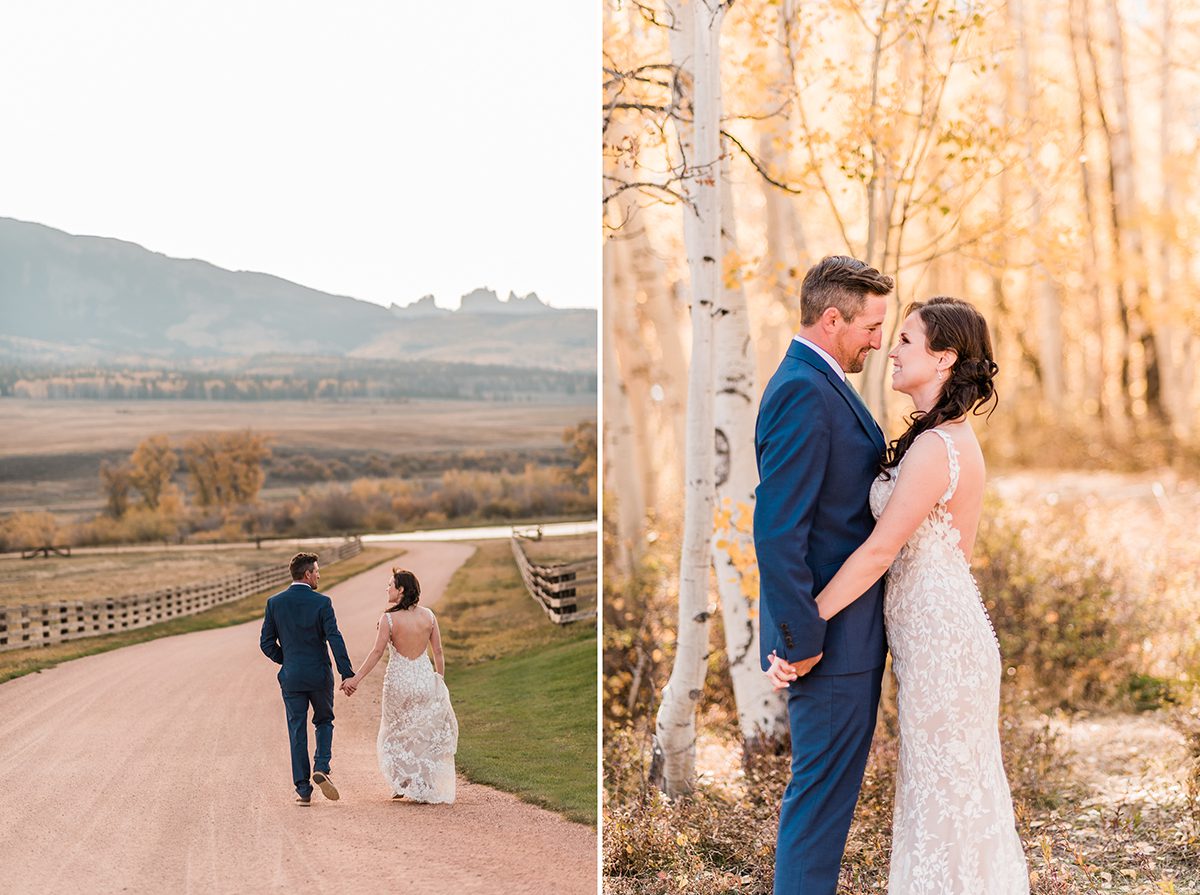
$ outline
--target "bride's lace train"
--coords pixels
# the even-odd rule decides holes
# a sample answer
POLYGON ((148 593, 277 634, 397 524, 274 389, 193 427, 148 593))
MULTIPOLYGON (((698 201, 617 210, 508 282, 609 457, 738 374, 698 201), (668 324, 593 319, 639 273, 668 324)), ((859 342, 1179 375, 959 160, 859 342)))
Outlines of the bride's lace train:
POLYGON ((426 654, 412 660, 404 656, 388 643, 389 660, 384 680, 380 729, 377 740, 377 752, 380 769, 395 793, 419 802, 450 803, 455 799, 455 775, 454 756, 457 749, 458 727, 444 680, 435 672, 426 654))
MULTIPOLYGON (((949 451, 950 484, 942 499, 902 549, 889 571, 885 600, 885 618, 898 688, 900 743, 889 888, 890 895, 1028 895, 1028 867, 1015 827, 1009 784, 1003 768, 998 731, 1001 666, 998 644, 946 505, 958 485, 957 450, 949 434, 933 428, 949 451)), ((878 479, 871 489, 871 507, 878 518, 895 488, 895 471, 891 479, 878 479)))

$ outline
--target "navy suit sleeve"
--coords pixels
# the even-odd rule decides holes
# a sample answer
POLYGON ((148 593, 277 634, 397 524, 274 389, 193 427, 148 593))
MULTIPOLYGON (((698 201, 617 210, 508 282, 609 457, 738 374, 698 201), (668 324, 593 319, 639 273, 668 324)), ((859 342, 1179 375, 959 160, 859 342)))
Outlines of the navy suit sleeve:
POLYGON ((354 670, 346 649, 343 638, 338 629, 335 614, 330 600, 326 599, 320 610, 320 620, 325 637, 332 651, 339 673, 344 680, 354 676, 354 670))
POLYGON ((270 602, 267 603, 260 638, 260 648, 265 655, 277 664, 283 665, 284 654, 278 642, 278 635, 270 602))
POLYGON ((810 538, 817 502, 830 460, 831 440, 830 413, 824 397, 815 384, 799 379, 785 382, 764 396, 755 433, 760 478, 754 514, 754 539, 760 577, 760 636, 762 669, 770 668, 767 657, 773 648, 781 658, 790 661, 806 659, 823 652, 826 622, 820 618, 815 600, 813 575, 809 564, 810 538))

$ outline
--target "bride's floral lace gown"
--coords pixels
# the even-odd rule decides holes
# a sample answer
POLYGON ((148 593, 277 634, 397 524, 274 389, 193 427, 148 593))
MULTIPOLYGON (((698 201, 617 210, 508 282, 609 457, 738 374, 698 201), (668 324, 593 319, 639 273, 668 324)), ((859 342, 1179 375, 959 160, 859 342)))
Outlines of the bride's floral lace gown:
MULTIPOLYGON (((889 894, 898 895, 1024 895, 1029 892, 1027 864, 1015 828, 1010 790, 1002 763, 998 727, 1001 663, 997 639, 958 539, 947 504, 958 486, 959 462, 953 438, 940 429, 932 429, 946 444, 949 457, 949 486, 939 502, 901 550, 888 573, 884 612, 898 690, 900 736, 889 894)), ((871 512, 878 518, 892 495, 899 470, 893 470, 891 478, 877 478, 870 491, 871 512)))
POLYGON ((455 773, 454 756, 457 749, 458 725, 443 678, 437 674, 425 652, 417 658, 409 658, 397 651, 389 640, 388 647, 389 658, 383 685, 381 721, 377 741, 377 753, 380 769, 395 793, 419 802, 452 803, 455 797, 455 773))

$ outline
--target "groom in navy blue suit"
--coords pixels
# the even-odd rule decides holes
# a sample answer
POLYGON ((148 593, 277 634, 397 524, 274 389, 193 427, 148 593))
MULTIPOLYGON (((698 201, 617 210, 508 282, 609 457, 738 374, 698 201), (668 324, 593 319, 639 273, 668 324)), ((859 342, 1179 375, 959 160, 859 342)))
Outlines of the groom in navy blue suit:
POLYGON ((329 596, 316 592, 320 574, 317 554, 299 552, 290 562, 292 586, 268 599, 259 644, 264 654, 282 667, 278 674, 288 725, 293 775, 299 806, 310 805, 313 783, 317 784, 326 798, 336 800, 340 796, 330 777, 334 692, 329 650, 333 652, 343 682, 354 674, 329 596), (308 710, 311 705, 316 738, 311 777, 307 740, 308 710))
POLYGON ((820 618, 814 598, 850 555, 868 538, 875 524, 867 501, 885 449, 883 434, 845 374, 861 371, 869 350, 878 349, 892 280, 864 263, 844 256, 829 256, 809 270, 801 287, 802 327, 762 395, 755 436, 760 483, 755 494, 754 537, 760 576, 760 640, 762 665, 778 689, 787 686, 792 749, 791 776, 781 807, 776 856, 774 895, 835 895, 848 831, 858 797, 874 729, 887 650, 884 627, 882 581, 827 623, 820 618))

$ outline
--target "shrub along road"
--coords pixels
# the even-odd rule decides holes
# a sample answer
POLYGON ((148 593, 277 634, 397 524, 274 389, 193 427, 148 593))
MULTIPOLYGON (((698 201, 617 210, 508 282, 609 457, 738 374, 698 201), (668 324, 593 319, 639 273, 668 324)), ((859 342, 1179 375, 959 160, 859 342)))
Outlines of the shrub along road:
MULTIPOLYGON (((330 803, 315 792, 313 808, 293 806, 284 713, 273 666, 258 650, 259 622, 171 637, 77 660, 0 685, 0 756, 6 779, 5 824, 0 825, 3 891, 17 893, 53 891, 85 878, 97 892, 330 891, 401 884, 406 891, 507 892, 595 892, 596 831, 487 787, 459 780, 458 801, 449 807, 394 803, 376 764, 375 749, 383 671, 379 666, 350 700, 337 693, 332 773, 343 798, 330 803)), ((359 664, 369 649, 385 602, 386 563, 330 589, 352 661, 359 664)), ((405 544, 404 564, 423 580, 422 602, 435 608, 452 574, 475 549, 458 543, 405 544)))

